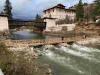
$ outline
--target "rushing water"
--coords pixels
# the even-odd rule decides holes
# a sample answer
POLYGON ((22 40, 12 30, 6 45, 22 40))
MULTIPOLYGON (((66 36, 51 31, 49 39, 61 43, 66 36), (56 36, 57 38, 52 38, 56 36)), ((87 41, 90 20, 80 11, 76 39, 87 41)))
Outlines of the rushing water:
MULTIPOLYGON (((53 46, 47 47, 49 46, 43 46, 42 48, 38 48, 37 51, 39 53, 43 55, 39 57, 38 61, 40 61, 42 63, 46 63, 50 65, 53 71, 53 74, 56 75, 100 75, 100 49, 96 48, 88 47, 75 44, 72 44, 74 45, 68 47, 62 46, 53 46)), ((37 35, 36 33, 35 35, 31 33, 32 34, 27 33, 29 34, 23 33, 25 34, 21 33, 19 34, 18 32, 17 36, 18 37, 19 37, 18 35, 20 35, 21 39, 28 39, 32 38, 33 40, 33 38, 37 36, 37 37, 39 38, 42 36, 38 36, 37 35)))
POLYGON ((43 47, 42 51, 41 52, 43 56, 40 57, 39 61, 41 61, 43 63, 48 63, 52 66, 51 67, 53 70, 54 75, 100 75, 100 50, 95 48, 91 48, 83 46, 78 45, 76 44, 71 45, 73 46, 67 47, 62 46, 60 47, 54 47, 56 46, 46 49, 48 48, 43 47))

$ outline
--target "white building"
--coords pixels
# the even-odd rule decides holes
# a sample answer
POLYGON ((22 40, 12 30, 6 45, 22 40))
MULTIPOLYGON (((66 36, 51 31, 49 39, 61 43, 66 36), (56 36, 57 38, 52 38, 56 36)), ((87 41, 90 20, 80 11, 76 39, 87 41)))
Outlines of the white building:
POLYGON ((74 29, 75 25, 75 20, 76 14, 74 9, 66 9, 64 5, 60 4, 58 4, 58 5, 48 9, 44 10, 43 19, 44 17, 44 22, 46 22, 46 27, 45 31, 62 31, 65 27, 67 31, 70 31, 74 29))
POLYGON ((4 31, 9 30, 8 20, 7 16, 3 15, 0 15, 0 31, 4 31))

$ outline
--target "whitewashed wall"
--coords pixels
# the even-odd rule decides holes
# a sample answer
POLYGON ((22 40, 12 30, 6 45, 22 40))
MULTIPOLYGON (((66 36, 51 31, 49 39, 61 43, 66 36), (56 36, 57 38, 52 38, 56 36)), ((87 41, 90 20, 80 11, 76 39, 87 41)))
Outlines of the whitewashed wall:
POLYGON ((72 24, 65 24, 59 25, 59 29, 60 27, 61 31, 63 27, 67 27, 67 31, 71 31, 75 29, 76 24, 74 23, 72 24))
POLYGON ((71 31, 74 30, 74 29, 76 25, 75 23, 71 24, 66 24, 56 25, 56 20, 52 19, 46 19, 44 20, 46 23, 46 27, 45 31, 61 31, 63 27, 66 27, 67 29, 67 31, 71 31))
POLYGON ((75 12, 64 11, 66 10, 63 9, 56 8, 52 9, 48 11, 45 11, 47 12, 43 14, 43 17, 50 17, 51 16, 53 18, 61 19, 65 19, 67 14, 68 17, 69 15, 69 18, 74 20, 76 15, 75 12))
POLYGON ((55 20, 53 19, 46 19, 44 20, 46 23, 46 27, 45 31, 53 31, 53 29, 55 26, 55 20))
POLYGON ((9 29, 8 22, 8 18, 3 16, 0 16, 0 31, 10 30, 9 29))

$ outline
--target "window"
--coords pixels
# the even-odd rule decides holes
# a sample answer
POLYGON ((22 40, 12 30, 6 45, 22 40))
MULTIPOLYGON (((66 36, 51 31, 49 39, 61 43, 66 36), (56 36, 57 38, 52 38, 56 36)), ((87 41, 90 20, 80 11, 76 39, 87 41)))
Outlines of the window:
POLYGON ((44 13, 46 14, 46 10, 44 13))
POLYGON ((51 14, 49 16, 51 19, 51 14))
POLYGON ((54 13, 54 8, 53 11, 54 13))

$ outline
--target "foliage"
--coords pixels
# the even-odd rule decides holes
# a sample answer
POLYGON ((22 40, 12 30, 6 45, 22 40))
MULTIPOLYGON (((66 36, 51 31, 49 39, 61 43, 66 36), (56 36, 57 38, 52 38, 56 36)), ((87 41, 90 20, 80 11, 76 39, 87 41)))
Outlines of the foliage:
POLYGON ((94 2, 94 6, 95 5, 91 16, 92 16, 95 21, 96 19, 97 18, 95 17, 100 16, 100 0, 95 0, 94 2))
POLYGON ((35 25, 34 26, 37 30, 38 28, 38 32, 40 30, 41 31, 45 29, 46 25, 44 21, 43 20, 40 15, 37 14, 35 18, 35 25))
POLYGON ((41 17, 38 13, 35 18, 37 20, 41 19, 41 17))
POLYGON ((82 4, 85 6, 89 4, 87 3, 82 4))
POLYGON ((11 67, 13 56, 12 52, 8 51, 7 47, 2 43, 0 43, 0 67, 4 73, 6 75, 6 74, 9 70, 9 73, 11 71, 11 67))
POLYGON ((84 9, 83 5, 84 5, 82 2, 82 0, 80 0, 77 6, 76 7, 76 15, 77 21, 82 21, 84 17, 84 9))
POLYGON ((4 13, 5 14, 8 16, 8 19, 12 19, 12 8, 11 4, 9 0, 6 0, 5 4, 4 13))
POLYGON ((96 0, 94 1, 95 7, 93 14, 94 18, 97 16, 100 16, 100 0, 96 0))

